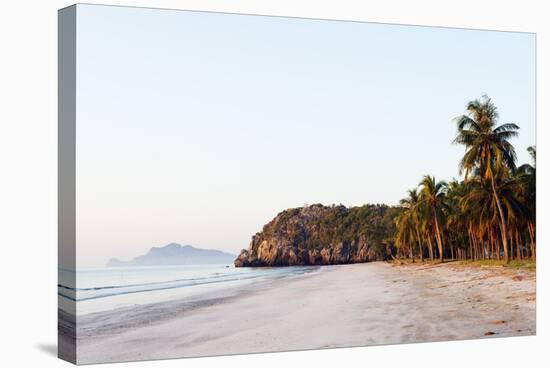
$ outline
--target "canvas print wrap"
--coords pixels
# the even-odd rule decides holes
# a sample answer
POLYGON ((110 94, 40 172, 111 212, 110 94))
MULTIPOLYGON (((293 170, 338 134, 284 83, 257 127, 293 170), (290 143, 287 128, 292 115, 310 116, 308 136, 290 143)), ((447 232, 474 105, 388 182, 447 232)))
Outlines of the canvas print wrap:
POLYGON ((262 16, 75 4, 59 11, 59 357, 80 364, 517 336, 535 335, 536 229, 535 34, 262 16))

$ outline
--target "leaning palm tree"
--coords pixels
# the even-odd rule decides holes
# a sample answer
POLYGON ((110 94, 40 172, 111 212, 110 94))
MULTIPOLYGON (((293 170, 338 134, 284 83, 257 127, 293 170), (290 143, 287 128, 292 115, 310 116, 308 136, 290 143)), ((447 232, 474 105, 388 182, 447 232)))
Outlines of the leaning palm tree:
POLYGON ((439 218, 441 217, 444 204, 444 198, 447 186, 445 182, 441 181, 437 182, 433 176, 425 175, 419 185, 419 192, 420 202, 423 206, 425 215, 429 223, 433 224, 433 230, 438 247, 440 261, 443 262, 443 244, 441 235, 442 231, 439 218))
POLYGON ((464 145, 466 150, 459 166, 460 173, 465 173, 466 182, 473 171, 477 172, 482 181, 489 184, 498 210, 500 232, 504 251, 504 261, 509 262, 508 249, 506 216, 496 189, 498 179, 497 175, 506 175, 506 171, 515 171, 516 152, 509 139, 518 136, 519 126, 510 123, 497 126, 498 118, 497 108, 486 95, 480 100, 470 101, 467 105, 467 114, 457 117, 457 136, 452 143, 464 145))

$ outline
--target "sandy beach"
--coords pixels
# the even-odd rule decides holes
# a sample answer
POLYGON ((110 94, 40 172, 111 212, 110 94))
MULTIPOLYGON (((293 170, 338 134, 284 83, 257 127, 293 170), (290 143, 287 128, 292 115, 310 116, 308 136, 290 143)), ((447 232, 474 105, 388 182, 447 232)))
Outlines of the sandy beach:
POLYGON ((166 302, 91 314, 79 317, 77 357, 79 363, 154 359, 342 347, 531 335, 535 334, 535 272, 499 267, 466 267, 454 263, 431 265, 425 264, 401 265, 376 262, 360 264, 320 267, 316 271, 297 277, 260 282, 195 301, 186 300, 166 302))

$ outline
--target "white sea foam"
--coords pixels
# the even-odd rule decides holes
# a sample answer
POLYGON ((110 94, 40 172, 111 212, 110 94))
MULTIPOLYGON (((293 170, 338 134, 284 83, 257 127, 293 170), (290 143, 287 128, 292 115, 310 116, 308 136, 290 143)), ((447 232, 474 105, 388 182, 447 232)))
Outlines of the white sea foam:
POLYGON ((312 271, 317 267, 244 268, 236 268, 231 265, 216 264, 212 265, 154 266, 101 268, 77 270, 76 275, 66 270, 59 270, 60 276, 60 282, 58 286, 58 293, 61 298, 76 301, 77 314, 82 315, 95 312, 110 310, 121 307, 146 304, 182 298, 200 298, 201 294, 214 292, 257 281, 298 275, 312 271), (71 281, 76 280, 75 286, 71 281))

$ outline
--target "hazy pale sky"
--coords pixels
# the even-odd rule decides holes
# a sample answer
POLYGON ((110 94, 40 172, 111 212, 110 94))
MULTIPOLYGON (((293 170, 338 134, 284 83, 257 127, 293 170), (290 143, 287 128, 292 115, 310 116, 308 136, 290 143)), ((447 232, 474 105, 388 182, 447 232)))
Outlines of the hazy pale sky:
POLYGON ((77 266, 102 266, 111 256, 129 260, 151 248, 173 242, 234 252, 247 247, 251 236, 283 209, 315 203, 354 205, 369 203, 395 204, 428 173, 446 181, 458 176, 457 167, 463 148, 451 144, 457 129, 452 119, 463 113, 467 101, 488 93, 500 109, 501 123, 514 122, 520 126, 520 137, 514 140, 520 163, 528 160, 526 148, 535 143, 535 35, 527 34, 268 17, 86 5, 77 5, 77 266))

